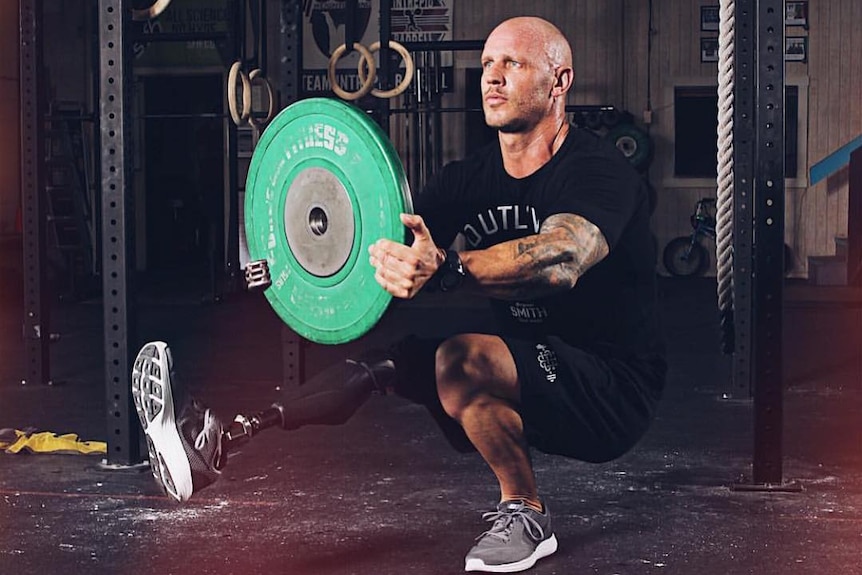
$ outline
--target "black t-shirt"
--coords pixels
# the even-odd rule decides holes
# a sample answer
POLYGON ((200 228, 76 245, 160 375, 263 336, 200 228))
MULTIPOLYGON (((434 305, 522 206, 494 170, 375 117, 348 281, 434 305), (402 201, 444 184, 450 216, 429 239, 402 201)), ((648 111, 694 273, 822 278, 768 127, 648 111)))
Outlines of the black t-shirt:
POLYGON ((648 198, 644 181, 615 147, 594 134, 572 126, 562 146, 549 162, 529 176, 519 179, 509 176, 504 169, 499 143, 493 142, 465 159, 446 165, 415 199, 415 209, 425 220, 437 245, 449 245, 459 233, 464 235, 468 249, 481 249, 506 241, 538 233, 541 224, 548 216, 559 213, 579 214, 601 230, 610 248, 609 255, 582 276, 572 290, 531 301, 490 301, 506 333, 513 335, 557 336, 571 345, 606 356, 650 359, 664 357, 657 322, 655 276, 655 249, 649 225, 648 198))

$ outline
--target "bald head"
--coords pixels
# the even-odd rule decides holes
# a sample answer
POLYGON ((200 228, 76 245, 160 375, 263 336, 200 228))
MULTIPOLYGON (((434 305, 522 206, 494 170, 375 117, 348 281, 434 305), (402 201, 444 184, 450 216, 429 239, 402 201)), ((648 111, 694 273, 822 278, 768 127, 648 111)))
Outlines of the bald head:
POLYGON ((507 20, 498 25, 489 36, 489 41, 495 34, 511 34, 529 39, 530 44, 540 49, 545 55, 551 69, 563 67, 571 68, 573 64, 572 50, 568 41, 561 31, 553 24, 539 17, 516 17, 507 20))
POLYGON ((483 107, 486 123, 505 134, 558 133, 565 118, 566 96, 573 82, 572 53, 568 42, 558 28, 543 19, 535 17, 518 17, 501 22, 488 36, 482 52, 482 81, 483 107))

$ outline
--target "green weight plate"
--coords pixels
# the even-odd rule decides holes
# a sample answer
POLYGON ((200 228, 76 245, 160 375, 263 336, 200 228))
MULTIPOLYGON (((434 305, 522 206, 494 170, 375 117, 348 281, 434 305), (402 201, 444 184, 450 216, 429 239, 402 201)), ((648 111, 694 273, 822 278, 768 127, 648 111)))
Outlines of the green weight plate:
POLYGON ((287 107, 274 118, 257 143, 248 172, 245 203, 245 223, 250 259, 267 261, 273 284, 264 292, 270 304, 283 321, 298 334, 316 343, 337 344, 355 340, 369 331, 377 323, 391 302, 391 296, 377 284, 368 257, 368 247, 382 237, 403 243, 406 233, 399 214, 412 212, 412 202, 403 167, 387 135, 368 115, 351 105, 329 98, 306 98, 287 107))

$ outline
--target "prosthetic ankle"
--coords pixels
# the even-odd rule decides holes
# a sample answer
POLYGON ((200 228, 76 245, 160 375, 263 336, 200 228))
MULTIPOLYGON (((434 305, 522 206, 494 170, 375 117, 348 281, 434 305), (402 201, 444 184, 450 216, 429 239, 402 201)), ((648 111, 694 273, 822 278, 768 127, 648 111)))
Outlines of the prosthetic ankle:
POLYGON ((277 403, 265 410, 251 415, 238 414, 226 429, 223 436, 224 447, 229 450, 246 442, 264 429, 277 426, 289 430, 312 424, 337 425, 346 422, 365 402, 372 393, 389 394, 395 385, 395 364, 391 355, 383 352, 372 352, 356 360, 348 359, 321 372, 288 392, 282 403, 277 403))
POLYGON ((276 403, 269 408, 249 416, 242 414, 237 414, 231 424, 225 428, 222 438, 223 449, 227 452, 240 446, 248 441, 262 430, 275 426, 283 426, 284 419, 282 406, 276 403))

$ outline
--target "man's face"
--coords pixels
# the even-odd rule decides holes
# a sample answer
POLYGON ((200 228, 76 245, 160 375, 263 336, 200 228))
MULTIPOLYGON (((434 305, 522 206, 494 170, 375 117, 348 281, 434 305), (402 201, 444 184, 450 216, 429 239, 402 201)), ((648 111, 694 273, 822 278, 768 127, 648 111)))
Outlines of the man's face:
POLYGON ((481 82, 485 120, 488 125, 503 132, 516 133, 531 129, 550 111, 552 103, 551 92, 554 85, 555 75, 545 51, 545 43, 534 34, 514 26, 504 26, 496 28, 487 39, 482 55, 483 72, 481 82))

